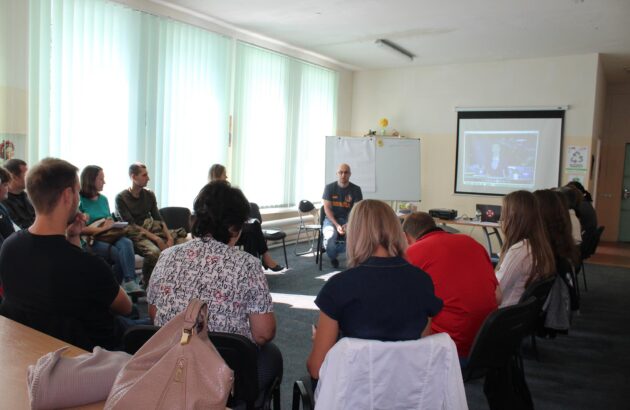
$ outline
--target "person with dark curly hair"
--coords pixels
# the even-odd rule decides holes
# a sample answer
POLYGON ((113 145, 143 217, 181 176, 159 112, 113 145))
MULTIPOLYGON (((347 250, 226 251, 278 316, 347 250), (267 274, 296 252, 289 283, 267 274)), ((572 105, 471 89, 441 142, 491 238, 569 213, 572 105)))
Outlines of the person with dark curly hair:
POLYGON ((249 203, 241 191, 222 181, 216 181, 208 184, 200 191, 194 202, 194 214, 192 228, 193 240, 164 250, 159 258, 149 282, 147 293, 150 316, 156 325, 161 326, 185 309, 192 298, 198 298, 208 304, 208 326, 210 331, 233 333, 247 337, 259 347, 259 383, 262 389, 266 389, 275 377, 282 374, 282 357, 277 347, 269 342, 275 337, 276 323, 269 288, 259 260, 255 257, 235 247, 249 213, 249 203))

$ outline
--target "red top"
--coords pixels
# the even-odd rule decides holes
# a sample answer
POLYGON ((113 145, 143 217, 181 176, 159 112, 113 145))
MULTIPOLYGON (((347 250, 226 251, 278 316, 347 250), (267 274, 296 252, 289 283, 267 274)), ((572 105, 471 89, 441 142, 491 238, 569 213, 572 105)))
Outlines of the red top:
POLYGON ((434 284, 436 296, 444 301, 443 309, 432 319, 431 328, 434 333, 447 332, 455 342, 460 357, 468 357, 471 346, 478 330, 489 313, 497 309, 495 291, 498 284, 491 261, 485 248, 469 236, 462 234, 452 234, 439 230, 425 235, 407 249, 407 257, 409 262, 428 273, 434 284))

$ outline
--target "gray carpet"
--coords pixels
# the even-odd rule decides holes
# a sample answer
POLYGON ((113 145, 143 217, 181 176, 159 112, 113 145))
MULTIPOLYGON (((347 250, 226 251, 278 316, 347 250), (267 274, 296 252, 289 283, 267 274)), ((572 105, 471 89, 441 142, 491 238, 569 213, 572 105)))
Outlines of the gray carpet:
MULTIPOLYGON (((630 409, 630 394, 627 388, 630 384, 630 318, 627 294, 630 289, 630 271, 626 269, 587 265, 588 292, 583 292, 581 312, 574 318, 573 327, 568 336, 560 335, 553 339, 538 339, 539 362, 534 357, 526 345, 524 351, 526 376, 536 409, 630 409)), ((305 362, 311 347, 311 324, 316 321, 317 311, 293 308, 285 304, 276 303, 275 308, 278 324, 275 342, 283 353, 284 361, 284 378, 282 386, 282 409, 291 409, 292 384, 297 379, 308 380, 305 362)), ((325 281, 315 278, 333 270, 325 257, 323 271, 319 271, 313 257, 294 257, 293 246, 288 246, 290 268, 284 275, 267 275, 271 292, 307 295, 316 295, 325 281)), ((465 384, 469 409, 489 409, 483 391, 483 382, 479 380, 465 384)), ((282 250, 277 248, 271 251, 275 259, 283 264, 282 250)))

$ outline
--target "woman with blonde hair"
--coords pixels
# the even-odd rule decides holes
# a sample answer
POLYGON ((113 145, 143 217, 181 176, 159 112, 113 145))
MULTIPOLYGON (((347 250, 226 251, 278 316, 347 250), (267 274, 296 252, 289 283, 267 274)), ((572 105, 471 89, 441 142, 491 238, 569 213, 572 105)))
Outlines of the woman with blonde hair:
POLYGON ((553 275, 555 271, 555 260, 539 210, 538 202, 531 192, 522 190, 512 192, 504 197, 501 218, 501 227, 505 236, 498 265, 497 276, 502 294, 502 301, 500 307, 510 306, 518 303, 525 289, 530 283, 553 275))
POLYGON ((350 214, 347 232, 347 243, 348 269, 330 278, 321 290, 315 301, 320 310, 317 330, 314 335, 313 347, 307 362, 308 371, 314 379, 318 379, 320 368, 327 353, 336 342, 340 334, 346 337, 387 341, 415 340, 428 333, 430 318, 442 309, 442 301, 435 296, 431 278, 424 272, 405 261, 404 256, 407 245, 399 220, 392 209, 383 202, 375 200, 362 200, 355 205, 350 214))

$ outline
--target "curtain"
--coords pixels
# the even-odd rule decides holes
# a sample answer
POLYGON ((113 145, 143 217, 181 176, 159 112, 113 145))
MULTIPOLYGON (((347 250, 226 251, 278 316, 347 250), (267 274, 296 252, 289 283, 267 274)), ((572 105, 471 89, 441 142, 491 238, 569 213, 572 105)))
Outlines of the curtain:
POLYGON ((249 200, 263 206, 293 206, 302 199, 319 200, 324 187, 325 135, 335 135, 337 74, 333 71, 239 41, 236 48, 234 115, 233 183, 241 187, 249 200))
POLYGON ((127 169, 132 162, 139 161, 147 164, 151 180, 149 186, 156 192, 159 206, 192 206, 193 199, 205 183, 210 164, 217 163, 227 164, 232 183, 241 187, 249 199, 262 207, 295 205, 300 199, 319 200, 324 186, 325 136, 335 134, 337 87, 337 72, 188 25, 134 10, 120 4, 103 0, 42 0, 30 2, 29 145, 29 162, 34 163, 45 156, 56 156, 67 160, 81 168, 92 163, 103 167, 106 175, 105 193, 112 206, 115 195, 130 185, 127 169), (230 113, 233 117, 233 146, 229 147, 230 113))
POLYGON ((231 40, 195 27, 133 10, 119 4, 98 0, 43 0, 30 2, 29 145, 29 161, 33 163, 46 156, 58 156, 82 168, 90 163, 104 167, 107 184, 104 192, 113 207, 114 195, 130 184, 127 169, 131 162, 140 161, 147 164, 151 178, 150 186, 157 192, 160 206, 191 206, 195 196, 205 182, 209 164, 226 161, 230 82, 231 40))

